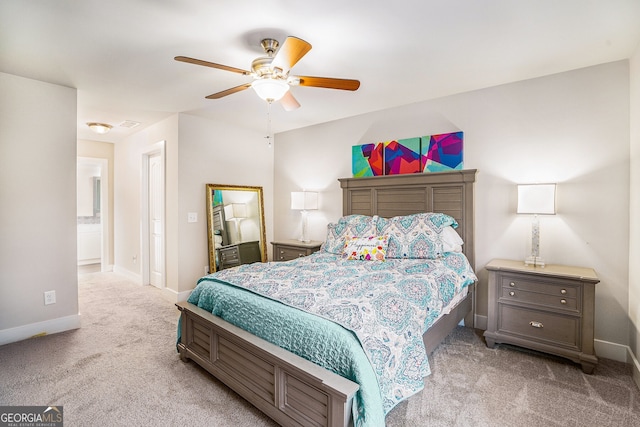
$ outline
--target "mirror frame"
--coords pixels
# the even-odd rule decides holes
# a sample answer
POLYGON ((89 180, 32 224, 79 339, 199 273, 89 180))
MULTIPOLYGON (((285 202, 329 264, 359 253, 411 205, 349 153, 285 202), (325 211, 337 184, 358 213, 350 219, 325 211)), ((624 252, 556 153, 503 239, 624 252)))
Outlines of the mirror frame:
POLYGON ((262 262, 267 262, 267 252, 263 193, 263 188, 259 186, 221 185, 223 184, 206 184, 206 203, 207 225, 208 244, 209 256, 209 270, 210 274, 216 272, 216 262, 214 236, 213 223, 213 190, 245 191, 256 192, 258 197, 258 217, 260 224, 260 237, 259 246, 261 253, 262 262))

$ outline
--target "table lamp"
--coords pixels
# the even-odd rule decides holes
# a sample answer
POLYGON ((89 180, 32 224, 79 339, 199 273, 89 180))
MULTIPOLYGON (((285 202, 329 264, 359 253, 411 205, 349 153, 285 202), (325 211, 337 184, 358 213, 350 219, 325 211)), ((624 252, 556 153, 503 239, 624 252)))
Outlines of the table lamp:
POLYGON ((307 236, 307 220, 308 210, 316 210, 318 207, 318 192, 313 192, 304 191, 300 192, 291 192, 291 210, 301 210, 302 221, 301 228, 302 230, 300 239, 298 240, 305 243, 310 241, 307 236))
POLYGON ((517 214, 532 214, 533 216, 531 231, 531 253, 525 260, 525 265, 544 267, 545 263, 543 259, 540 255, 540 231, 538 215, 555 215, 556 184, 520 184, 518 187, 518 199, 517 214))
POLYGON ((235 222, 236 234, 236 243, 242 243, 241 237, 240 222, 243 219, 248 217, 247 212, 247 205, 243 203, 232 203, 224 206, 225 220, 232 220, 235 222))

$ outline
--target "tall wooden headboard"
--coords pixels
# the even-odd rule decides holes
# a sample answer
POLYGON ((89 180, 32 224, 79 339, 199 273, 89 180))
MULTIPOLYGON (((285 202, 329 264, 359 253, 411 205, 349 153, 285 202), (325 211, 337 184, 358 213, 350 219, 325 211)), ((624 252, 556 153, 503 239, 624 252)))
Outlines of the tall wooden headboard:
POLYGON ((472 267, 475 268, 474 233, 474 185, 477 169, 466 170, 371 177, 349 178, 339 179, 343 192, 343 215, 359 214, 389 217, 424 212, 437 212, 447 214, 455 218, 459 225, 457 230, 464 241, 463 250, 472 267))

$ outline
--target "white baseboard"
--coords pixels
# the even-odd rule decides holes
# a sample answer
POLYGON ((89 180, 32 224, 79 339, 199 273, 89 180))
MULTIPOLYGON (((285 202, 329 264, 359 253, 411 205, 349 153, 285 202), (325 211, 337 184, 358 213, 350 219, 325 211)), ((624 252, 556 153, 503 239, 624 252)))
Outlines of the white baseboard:
POLYGON ((476 329, 487 330, 488 318, 487 316, 479 315, 476 314, 474 317, 474 325, 476 329))
MULTIPOLYGON (((170 302, 175 303, 187 300, 192 291, 193 290, 178 292, 165 286, 164 288, 161 288, 162 292, 162 296, 170 302)), ((113 272, 121 275, 138 284, 143 285, 143 279, 141 275, 117 266, 112 266, 113 272)))
POLYGON ((640 387, 640 364, 637 359, 633 354, 629 348, 629 353, 632 365, 632 373, 633 379, 636 384, 639 389, 640 387))
POLYGON ((625 363, 629 363, 628 354, 631 354, 630 348, 625 345, 609 342, 601 340, 595 339, 594 342, 594 347, 597 358, 604 358, 613 360, 625 363))
POLYGON ((171 302, 175 303, 185 301, 187 300, 192 291, 192 290, 180 292, 178 292, 172 289, 164 287, 163 292, 163 296, 171 302))
POLYGON ((117 266, 113 266, 113 272, 121 275, 126 277, 130 280, 131 280, 137 284, 142 284, 142 277, 140 274, 132 272, 129 270, 117 266))
POLYGON ((21 326, 4 330, 0 330, 0 345, 8 344, 14 342, 21 341, 30 338, 57 333, 80 328, 81 326, 81 316, 78 314, 45 321, 21 326))
POLYGON ((629 346, 626 346, 626 362, 632 365, 632 377, 637 387, 640 388, 640 363, 634 354, 629 346))

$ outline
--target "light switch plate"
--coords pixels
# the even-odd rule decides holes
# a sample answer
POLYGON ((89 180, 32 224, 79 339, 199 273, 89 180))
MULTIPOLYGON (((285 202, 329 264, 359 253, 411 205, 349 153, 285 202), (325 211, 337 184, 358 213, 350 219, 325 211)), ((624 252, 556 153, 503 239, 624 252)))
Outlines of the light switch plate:
POLYGON ((197 212, 189 212, 188 215, 188 221, 189 223, 193 223, 197 222, 197 212))

